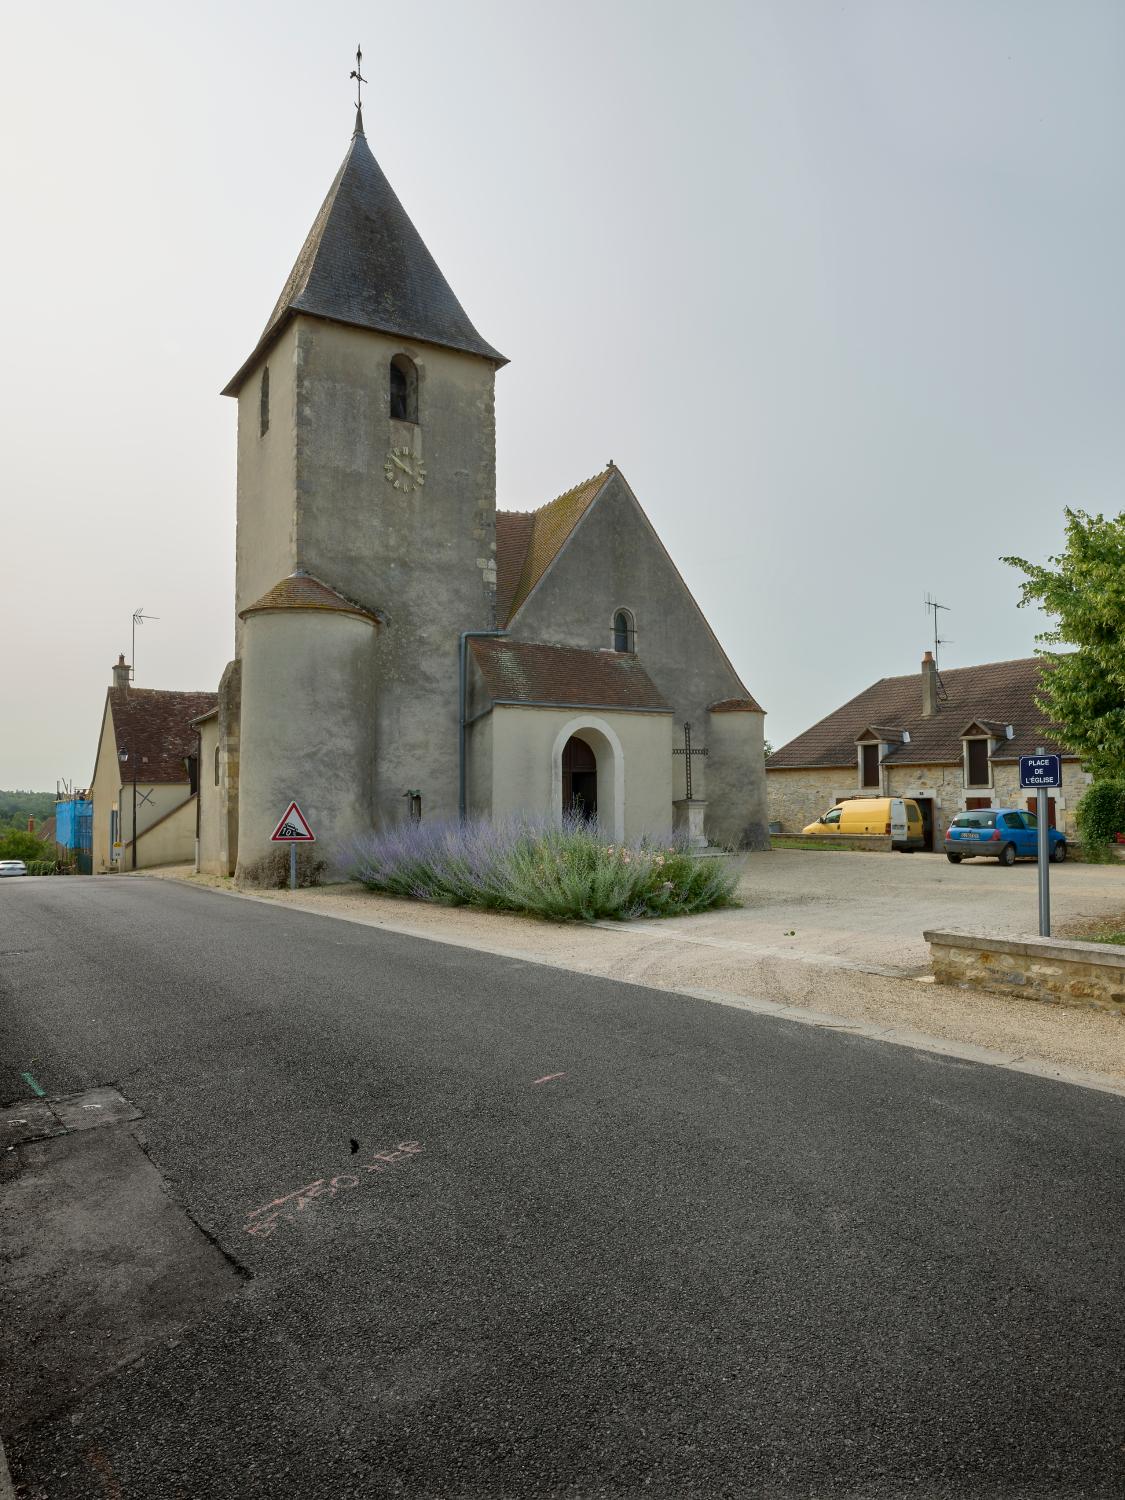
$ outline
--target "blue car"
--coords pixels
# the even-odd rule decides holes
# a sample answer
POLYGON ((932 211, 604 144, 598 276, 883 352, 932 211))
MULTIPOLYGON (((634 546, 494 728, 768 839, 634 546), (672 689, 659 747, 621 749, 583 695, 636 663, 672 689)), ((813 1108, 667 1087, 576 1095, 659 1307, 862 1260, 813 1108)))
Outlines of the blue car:
MULTIPOLYGON (((1014 864, 1017 858, 1038 858, 1038 827, 1036 815, 1019 809, 979 809, 961 813, 953 819, 945 835, 944 845, 947 859, 956 865, 966 858, 991 857, 1008 866, 1014 864)), ((1050 858, 1052 862, 1060 862, 1066 859, 1067 846, 1065 836, 1053 828, 1048 831, 1050 858)))

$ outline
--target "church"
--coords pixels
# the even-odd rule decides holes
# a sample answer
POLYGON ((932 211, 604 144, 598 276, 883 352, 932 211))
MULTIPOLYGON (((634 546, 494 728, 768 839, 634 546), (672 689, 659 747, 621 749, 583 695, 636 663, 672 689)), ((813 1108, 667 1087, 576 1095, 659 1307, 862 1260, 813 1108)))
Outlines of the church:
POLYGON ((343 866, 355 835, 412 819, 587 816, 614 842, 681 831, 698 846, 768 847, 762 711, 735 670, 619 468, 612 463, 532 511, 496 510, 494 385, 506 359, 476 331, 367 146, 359 107, 350 146, 257 344, 224 390, 238 405, 235 648, 212 710, 199 717, 198 862, 202 870, 251 880, 290 801, 297 800, 330 866, 343 866))

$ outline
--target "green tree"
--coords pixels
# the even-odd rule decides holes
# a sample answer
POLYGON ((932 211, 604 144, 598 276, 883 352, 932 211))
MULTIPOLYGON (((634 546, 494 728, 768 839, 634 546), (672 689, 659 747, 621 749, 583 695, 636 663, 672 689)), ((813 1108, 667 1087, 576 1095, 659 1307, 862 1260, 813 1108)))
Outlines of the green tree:
POLYGON ((55 850, 53 845, 46 845, 35 835, 19 829, 0 833, 0 859, 15 859, 27 861, 53 859, 55 850))
POLYGON ((1125 775, 1125 513, 1109 518, 1066 509, 1066 549, 1043 566, 1012 556, 1000 559, 1025 573, 1019 606, 1038 605, 1057 622, 1037 637, 1039 652, 1051 669, 1043 674, 1036 702, 1059 730, 1060 738, 1098 778, 1125 775), (1048 648, 1065 645, 1075 649, 1060 652, 1048 648))
POLYGON ((27 816, 33 816, 40 822, 55 813, 55 793, 17 790, 0 790, 0 826, 26 827, 27 816))

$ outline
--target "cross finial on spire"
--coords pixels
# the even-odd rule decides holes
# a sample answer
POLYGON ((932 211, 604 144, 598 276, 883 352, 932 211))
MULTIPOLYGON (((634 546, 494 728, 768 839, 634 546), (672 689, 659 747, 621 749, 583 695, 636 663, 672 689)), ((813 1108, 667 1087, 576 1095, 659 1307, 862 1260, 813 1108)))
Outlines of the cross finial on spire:
POLYGON ((362 106, 362 85, 367 81, 362 75, 361 69, 362 57, 361 45, 357 44, 356 61, 356 67, 348 76, 356 81, 357 94, 356 101, 356 134, 363 135, 362 106))

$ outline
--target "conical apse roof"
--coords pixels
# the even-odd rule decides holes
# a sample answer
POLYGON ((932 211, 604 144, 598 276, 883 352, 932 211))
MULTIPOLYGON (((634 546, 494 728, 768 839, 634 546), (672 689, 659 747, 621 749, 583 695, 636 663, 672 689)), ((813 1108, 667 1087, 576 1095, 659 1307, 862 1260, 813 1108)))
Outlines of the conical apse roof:
POLYGON ((366 143, 360 118, 349 149, 253 353, 222 393, 234 395, 252 365, 295 313, 303 313, 469 352, 504 364, 507 360, 479 336, 405 211, 366 143))

